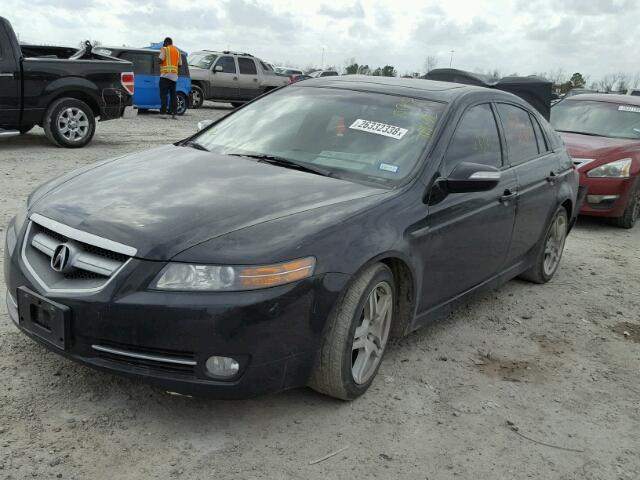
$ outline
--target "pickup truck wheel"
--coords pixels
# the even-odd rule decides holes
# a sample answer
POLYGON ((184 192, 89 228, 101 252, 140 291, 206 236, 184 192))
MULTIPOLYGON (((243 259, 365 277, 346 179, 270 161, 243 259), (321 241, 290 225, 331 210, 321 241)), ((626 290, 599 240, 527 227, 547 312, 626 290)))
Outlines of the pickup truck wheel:
POLYGON ((640 180, 639 178, 635 189, 629 197, 626 207, 622 216, 611 220, 613 224, 618 227, 628 229, 633 228, 640 216, 640 180))
POLYGON ((548 282, 554 275, 560 263, 568 231, 568 217, 566 209, 561 205, 555 213, 547 229, 543 240, 538 247, 537 253, 534 264, 529 270, 520 275, 520 278, 536 283, 542 284, 548 282))
POLYGON ((189 100, 187 96, 187 95, 182 92, 178 92, 176 96, 176 101, 177 109, 176 114, 179 115, 184 115, 187 110, 188 106, 188 102, 189 100))
POLYGON ((203 89, 196 85, 192 85, 192 108, 195 109, 201 108, 204 102, 204 94, 203 89))
POLYGON ((327 332, 316 361, 309 385, 312 389, 336 398, 346 400, 354 399, 366 392, 376 375, 387 345, 393 319, 393 314, 395 287, 393 274, 386 265, 379 263, 370 266, 354 279, 337 303, 334 311, 328 319, 327 332))
POLYGON ((79 148, 85 146, 92 138, 95 132, 95 118, 91 109, 87 104, 79 100, 71 98, 62 98, 53 102, 48 108, 44 119, 43 126, 47 138, 58 146, 69 148, 79 148))
POLYGON ((31 124, 33 125, 27 125, 23 126, 20 128, 19 129, 20 134, 23 135, 27 133, 32 130, 35 126, 35 125, 31 124))

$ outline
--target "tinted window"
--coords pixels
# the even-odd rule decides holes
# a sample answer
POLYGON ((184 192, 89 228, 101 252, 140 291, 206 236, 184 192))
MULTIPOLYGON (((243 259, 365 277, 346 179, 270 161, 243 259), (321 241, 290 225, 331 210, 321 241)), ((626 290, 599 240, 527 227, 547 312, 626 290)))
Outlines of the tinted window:
POLYGON ((182 63, 179 67, 179 76, 188 76, 190 75, 188 65, 188 60, 186 55, 182 53, 181 58, 182 63))
POLYGON ((253 75, 257 74, 256 65, 252 59, 239 57, 238 60, 240 72, 242 74, 248 74, 253 75))
POLYGON ((135 74, 153 75, 153 70, 154 58, 155 54, 148 54, 140 52, 122 52, 120 56, 121 59, 129 61, 133 63, 133 69, 135 74))
POLYGON ((493 166, 499 168, 502 164, 502 154, 497 126, 492 109, 487 103, 473 107, 465 112, 463 117, 458 126, 446 153, 443 168, 443 175, 449 175, 456 165, 462 162, 469 162, 493 166))
POLYGON ((320 76, 322 77, 333 76, 338 76, 338 73, 334 71, 324 71, 326 72, 322 72, 320 76))
POLYGON ((538 148, 537 143, 529 113, 521 108, 505 104, 498 104, 498 111, 503 125, 509 158, 510 164, 515 165, 526 161, 538 155, 538 148))
POLYGON ((537 141, 538 147, 538 153, 544 153, 550 150, 549 149, 541 128, 538 122, 535 117, 531 116, 531 121, 533 125, 537 141))
POLYGON ((640 90, 632 90, 630 94, 632 96, 640 96, 640 90))
POLYGON ((218 66, 222 66, 223 68, 223 72, 226 73, 237 73, 235 62, 233 57, 229 56, 222 56, 224 57, 220 57, 216 64, 216 68, 218 66))

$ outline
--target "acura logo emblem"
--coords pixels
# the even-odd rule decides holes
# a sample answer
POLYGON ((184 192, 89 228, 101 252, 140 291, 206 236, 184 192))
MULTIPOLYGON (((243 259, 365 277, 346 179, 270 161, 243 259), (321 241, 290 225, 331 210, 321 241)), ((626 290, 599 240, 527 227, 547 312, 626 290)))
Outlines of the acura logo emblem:
POLYGON ((70 263, 71 251, 69 247, 65 244, 59 244, 56 248, 52 257, 51 258, 51 267, 54 271, 58 272, 62 272, 66 270, 70 263))

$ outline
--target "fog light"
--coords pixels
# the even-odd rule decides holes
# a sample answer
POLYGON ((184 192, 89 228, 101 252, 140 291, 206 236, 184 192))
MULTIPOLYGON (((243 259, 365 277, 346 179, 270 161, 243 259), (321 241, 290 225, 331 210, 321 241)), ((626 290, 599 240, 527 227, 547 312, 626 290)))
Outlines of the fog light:
POLYGON ((617 195, 588 195, 587 198, 587 202, 593 204, 597 204, 607 202, 611 202, 616 200, 620 197, 617 195))
POLYGON ((236 375, 239 370, 239 363, 234 359, 229 357, 215 356, 211 356, 206 362, 206 368, 210 375, 222 378, 228 378, 236 375))

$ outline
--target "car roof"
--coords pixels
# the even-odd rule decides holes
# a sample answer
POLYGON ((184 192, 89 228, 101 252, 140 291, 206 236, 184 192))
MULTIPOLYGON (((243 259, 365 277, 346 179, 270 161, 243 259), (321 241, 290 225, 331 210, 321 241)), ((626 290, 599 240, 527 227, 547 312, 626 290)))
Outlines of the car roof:
POLYGON ((588 101, 597 101, 610 103, 623 104, 627 104, 640 106, 640 97, 628 95, 620 94, 606 94, 603 93, 599 94, 584 94, 574 95, 562 101, 575 101, 579 100, 588 101))
POLYGON ((338 76, 313 78, 291 85, 298 88, 319 87, 326 87, 375 92, 404 96, 409 96, 438 101, 450 102, 461 95, 473 92, 492 92, 495 98, 502 98, 506 100, 519 99, 516 96, 503 91, 476 86, 456 83, 421 79, 356 75, 338 76))

